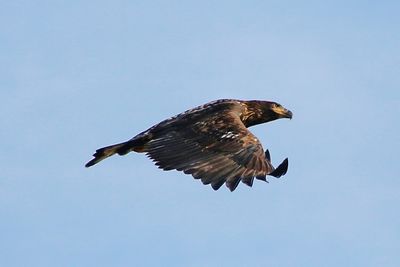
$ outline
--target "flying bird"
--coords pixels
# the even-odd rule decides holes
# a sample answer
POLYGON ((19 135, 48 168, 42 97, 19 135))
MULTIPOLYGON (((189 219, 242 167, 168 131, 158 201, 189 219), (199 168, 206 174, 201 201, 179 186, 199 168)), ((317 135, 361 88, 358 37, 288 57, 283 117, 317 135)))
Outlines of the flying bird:
POLYGON ((200 179, 205 184, 210 184, 214 190, 218 190, 224 183, 231 191, 235 190, 241 180, 245 185, 252 186, 254 178, 267 182, 266 175, 273 176, 278 178, 287 173, 288 163, 287 157, 276 169, 272 165, 269 150, 264 151, 260 141, 247 128, 251 126, 276 120, 282 118, 292 118, 292 112, 275 102, 252 100, 248 101, 229 99, 221 99, 196 107, 165 120, 142 132, 125 142, 101 148, 94 153, 94 158, 84 166, 89 167, 114 154, 124 155, 132 151, 146 154, 160 168, 164 170, 174 170, 182 171, 186 174, 190 174, 196 179, 200 179))

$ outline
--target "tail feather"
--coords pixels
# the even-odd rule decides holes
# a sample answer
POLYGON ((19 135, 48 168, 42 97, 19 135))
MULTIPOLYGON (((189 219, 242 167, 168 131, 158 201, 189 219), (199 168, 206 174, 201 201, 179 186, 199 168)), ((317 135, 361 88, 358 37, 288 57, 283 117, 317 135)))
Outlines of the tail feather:
POLYGON ((121 143, 119 144, 113 145, 101 148, 96 150, 97 151, 93 154, 94 158, 88 162, 85 166, 85 167, 89 167, 94 165, 106 158, 107 158, 119 152, 117 151, 122 148, 125 144, 126 143, 121 143))
POLYGON ((85 167, 89 167, 94 165, 103 160, 115 154, 122 155, 124 155, 132 151, 139 152, 144 152, 144 145, 147 140, 145 139, 131 139, 129 141, 97 149, 95 153, 93 154, 94 158, 88 162, 85 166, 85 167))

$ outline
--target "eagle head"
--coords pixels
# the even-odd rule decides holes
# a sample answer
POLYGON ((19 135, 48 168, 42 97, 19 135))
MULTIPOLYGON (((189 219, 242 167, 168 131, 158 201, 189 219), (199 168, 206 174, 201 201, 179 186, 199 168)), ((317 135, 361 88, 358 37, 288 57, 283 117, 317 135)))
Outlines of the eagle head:
POLYGON ((281 105, 279 103, 273 102, 268 102, 263 105, 263 116, 268 120, 266 121, 270 121, 282 118, 287 118, 292 119, 293 114, 292 113, 291 111, 285 108, 281 105))
POLYGON ((258 124, 268 122, 282 118, 287 118, 291 119, 293 115, 291 111, 285 108, 278 103, 270 101, 246 101, 245 105, 246 107, 243 112, 241 117, 243 122, 247 127, 258 124))

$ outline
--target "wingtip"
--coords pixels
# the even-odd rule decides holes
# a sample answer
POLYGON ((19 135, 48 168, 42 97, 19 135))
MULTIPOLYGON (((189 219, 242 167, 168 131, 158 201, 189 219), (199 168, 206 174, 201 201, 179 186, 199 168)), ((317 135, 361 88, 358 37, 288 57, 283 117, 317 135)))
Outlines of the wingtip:
POLYGON ((267 183, 269 183, 269 182, 266 177, 266 175, 258 175, 260 176, 256 176, 256 179, 263 181, 267 183))
POLYGON ((95 159, 92 160, 85 164, 85 167, 88 168, 96 164, 95 159))
POLYGON ((229 189, 231 192, 235 191, 235 190, 238 186, 240 182, 240 178, 239 177, 235 177, 237 178, 229 179, 226 181, 226 185, 229 189))
POLYGON ((269 150, 267 149, 265 152, 265 156, 268 161, 271 161, 271 158, 269 150))
POLYGON ((241 179, 242 183, 248 185, 246 186, 252 187, 254 181, 254 177, 250 176, 251 177, 244 177, 241 179))
POLYGON ((211 183, 211 187, 212 185, 213 190, 217 191, 225 182, 225 180, 220 180, 222 181, 219 181, 211 183))
POLYGON ((288 169, 288 158, 286 158, 274 171, 267 175, 273 176, 277 178, 278 178, 286 174, 288 169))

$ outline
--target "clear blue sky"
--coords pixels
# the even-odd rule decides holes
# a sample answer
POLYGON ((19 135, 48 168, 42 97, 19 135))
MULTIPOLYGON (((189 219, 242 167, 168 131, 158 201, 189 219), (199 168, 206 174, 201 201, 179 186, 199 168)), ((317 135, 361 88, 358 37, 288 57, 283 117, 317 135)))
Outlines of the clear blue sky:
POLYGON ((195 266, 363 266, 400 267, 400 170, 399 166, 400 132, 400 6, 399 1, 266 1, 15 1, 1 1, 0 8, 0 125, 0 266, 195 266), (217 192, 188 176, 176 171, 164 172, 156 168, 144 155, 138 154, 111 158, 88 170, 83 167, 96 148, 125 140, 163 119, 195 106, 219 98, 276 100, 294 112, 294 120, 282 120, 254 127, 253 131, 270 151, 275 164, 289 156, 289 172, 280 179, 270 178, 269 185, 256 180, 252 189, 242 184, 232 193, 224 187, 217 192))

